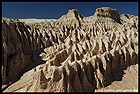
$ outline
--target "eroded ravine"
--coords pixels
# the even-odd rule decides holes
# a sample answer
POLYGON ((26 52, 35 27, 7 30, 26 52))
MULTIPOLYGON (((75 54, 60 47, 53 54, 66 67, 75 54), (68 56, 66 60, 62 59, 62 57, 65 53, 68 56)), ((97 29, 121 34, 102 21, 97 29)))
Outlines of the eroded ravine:
POLYGON ((93 92, 97 89, 108 86, 114 81, 123 79, 124 70, 128 67, 132 65, 138 64, 138 26, 138 18, 139 17, 127 14, 118 15, 118 10, 104 7, 102 8, 98 8, 93 16, 87 17, 82 17, 76 9, 69 10, 67 14, 62 16, 59 20, 46 21, 37 23, 25 23, 15 20, 4 18, 2 20, 3 51, 2 74, 2 83, 4 87, 5 83, 7 85, 20 75, 22 74, 21 78, 17 81, 4 90, 4 92, 61 92, 93 92), (32 66, 29 70, 25 72, 27 66, 32 66), (37 60, 41 60, 42 64, 37 62, 37 60))

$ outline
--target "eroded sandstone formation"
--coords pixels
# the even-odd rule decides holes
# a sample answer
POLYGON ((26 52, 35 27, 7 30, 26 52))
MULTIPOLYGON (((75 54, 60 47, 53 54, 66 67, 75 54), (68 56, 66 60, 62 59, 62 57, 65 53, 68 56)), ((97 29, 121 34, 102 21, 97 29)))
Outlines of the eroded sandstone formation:
POLYGON ((119 15, 117 9, 113 9, 104 7, 102 8, 98 8, 93 16, 88 17, 84 17, 80 15, 76 9, 69 10, 68 13, 57 20, 47 21, 36 23, 32 23, 28 24, 21 22, 18 20, 3 18, 2 21, 2 39, 3 43, 2 50, 3 48, 2 71, 2 84, 4 92, 61 92, 94 92, 94 90, 107 86, 116 80, 120 80, 123 74, 123 70, 129 66, 138 63, 138 25, 138 17, 133 15, 125 14, 119 15), (26 70, 26 67, 33 65, 37 63, 38 65, 31 69, 26 72, 21 76, 22 71, 26 70), (17 82, 11 84, 7 82, 12 82, 16 77, 21 77, 17 82), (46 62, 42 64, 38 64, 37 62, 42 62, 40 61, 46 62))

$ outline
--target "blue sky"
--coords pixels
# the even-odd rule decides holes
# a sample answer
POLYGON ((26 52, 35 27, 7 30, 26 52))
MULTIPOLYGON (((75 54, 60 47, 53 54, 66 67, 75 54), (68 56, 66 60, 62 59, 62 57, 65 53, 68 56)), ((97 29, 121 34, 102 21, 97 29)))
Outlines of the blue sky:
POLYGON ((129 14, 133 15, 138 16, 138 2, 2 2, 2 17, 12 18, 13 19, 26 18, 30 18, 47 19, 57 19, 61 17, 63 15, 67 14, 68 10, 73 9, 77 9, 79 13, 85 17, 92 16, 95 12, 96 8, 105 7, 110 7, 114 9, 118 9, 119 14, 129 14))

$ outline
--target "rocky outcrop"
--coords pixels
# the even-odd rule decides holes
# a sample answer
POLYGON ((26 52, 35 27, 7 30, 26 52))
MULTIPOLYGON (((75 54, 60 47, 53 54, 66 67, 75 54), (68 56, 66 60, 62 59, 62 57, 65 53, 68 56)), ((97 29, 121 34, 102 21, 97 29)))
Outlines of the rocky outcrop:
POLYGON ((131 65, 131 66, 126 69, 128 70, 124 70, 124 74, 125 73, 123 76, 121 81, 115 81, 110 84, 112 85, 107 86, 107 87, 96 90, 94 91, 97 92, 138 92, 138 83, 139 85, 138 80, 138 70, 137 72, 138 68, 138 64, 134 65, 131 65))
POLYGON ((118 22, 120 21, 120 17, 118 12, 117 9, 113 9, 108 7, 103 7, 101 8, 97 8, 94 15, 96 17, 105 17, 103 18, 107 17, 112 19, 118 22))
POLYGON ((76 27, 77 26, 81 26, 81 22, 83 21, 83 16, 80 14, 79 14, 77 9, 71 9, 73 10, 69 10, 67 14, 62 16, 62 17, 58 19, 61 24, 67 24, 67 25, 76 27))
POLYGON ((10 76, 16 75, 18 76, 22 70, 27 70, 29 66, 27 66, 28 64, 31 66, 35 64, 40 56, 41 60, 37 62, 38 66, 36 66, 24 73, 18 81, 14 83, 4 90, 4 92, 20 92, 18 91, 27 92, 93 92, 97 89, 107 86, 116 80, 121 80, 123 75, 123 70, 130 66, 138 63, 138 18, 134 16, 128 18, 124 15, 119 16, 116 9, 106 8, 100 8, 96 10, 94 16, 86 17, 81 16, 76 9, 69 10, 67 14, 63 16, 59 19, 54 21, 46 21, 38 23, 26 24, 19 21, 11 20, 7 20, 3 19, 2 25, 3 43, 3 52, 2 73, 3 85, 7 78, 13 78, 10 76), (39 63, 42 61, 46 62, 43 64, 39 63), (14 63, 17 59, 18 63, 14 63), (9 72, 8 70, 12 70, 13 72, 9 72), (18 74, 17 75, 16 70, 18 70, 18 74), (35 57, 38 57, 35 61, 35 57))
MULTIPOLYGON (((9 19, 2 19, 2 44, 3 42, 2 51, 3 56, 2 59, 2 83, 8 83, 12 81, 18 77, 21 71, 22 70, 28 65, 31 63, 32 63, 38 59, 40 58, 36 56, 38 56, 40 51, 41 51, 41 47, 40 47, 38 42, 37 44, 35 40, 32 36, 31 38, 31 33, 34 33, 29 30, 32 28, 18 21, 16 21, 9 19)), ((34 35, 36 35, 35 32, 34 35)), ((37 37, 39 37, 38 35, 37 37)))

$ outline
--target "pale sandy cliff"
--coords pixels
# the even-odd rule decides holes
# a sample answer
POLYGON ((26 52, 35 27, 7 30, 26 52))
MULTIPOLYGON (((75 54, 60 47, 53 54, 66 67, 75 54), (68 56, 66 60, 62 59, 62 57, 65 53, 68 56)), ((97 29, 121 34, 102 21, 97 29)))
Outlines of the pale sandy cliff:
POLYGON ((130 14, 125 14, 119 15, 117 9, 113 9, 108 7, 104 7, 100 8, 97 8, 93 16, 88 17, 84 17, 75 9, 69 10, 67 14, 62 16, 57 20, 54 19, 52 20, 22 19, 12 19, 2 18, 2 68, 1 66, 2 74, 2 88, 3 92, 108 92, 118 90, 118 92, 129 90, 131 90, 126 92, 132 92, 133 89, 135 93, 138 89, 138 55, 139 57, 138 48, 138 17, 130 14))

